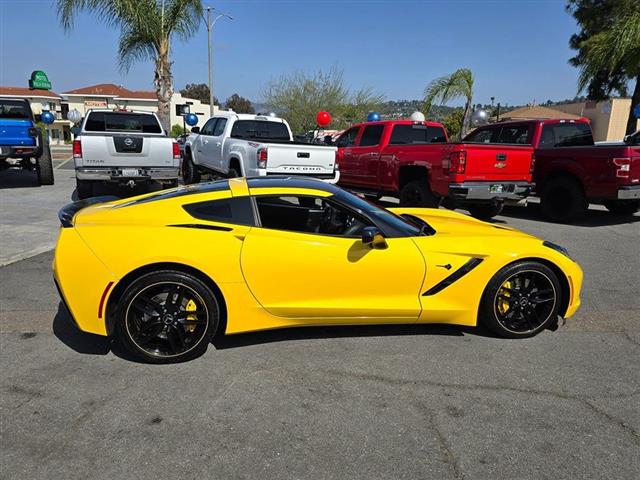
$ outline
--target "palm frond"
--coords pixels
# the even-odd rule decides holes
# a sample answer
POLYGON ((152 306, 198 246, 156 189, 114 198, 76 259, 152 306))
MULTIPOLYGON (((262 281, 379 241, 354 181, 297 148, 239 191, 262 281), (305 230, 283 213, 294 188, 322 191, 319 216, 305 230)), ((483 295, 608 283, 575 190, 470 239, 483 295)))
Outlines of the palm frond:
POLYGON ((473 74, 469 69, 463 68, 455 71, 452 74, 440 77, 434 80, 425 88, 424 95, 424 100, 425 108, 429 108, 434 102, 439 100, 440 103, 445 104, 451 100, 457 98, 462 97, 471 102, 473 95, 473 85, 474 81, 473 74))

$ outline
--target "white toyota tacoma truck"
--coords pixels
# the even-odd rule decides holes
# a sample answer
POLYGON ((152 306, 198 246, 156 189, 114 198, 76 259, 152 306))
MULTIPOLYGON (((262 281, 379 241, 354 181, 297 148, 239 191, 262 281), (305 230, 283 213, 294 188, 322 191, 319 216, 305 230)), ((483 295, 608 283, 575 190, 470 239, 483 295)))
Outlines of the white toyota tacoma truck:
POLYGON ((95 109, 89 110, 82 123, 79 134, 73 144, 73 155, 75 167, 78 197, 82 199, 92 197, 95 183, 111 183, 133 187, 139 183, 157 182, 171 188, 178 185, 181 156, 178 144, 164 132, 158 119, 154 113, 141 111, 95 109))
POLYGON ((202 128, 194 127, 184 145, 183 178, 185 184, 198 183, 203 172, 216 176, 231 177, 242 176, 246 177, 276 175, 296 175, 311 176, 333 183, 339 181, 339 171, 335 159, 337 147, 316 145, 294 141, 288 123, 283 119, 271 116, 248 114, 239 114, 232 112, 220 112, 208 120, 202 128))

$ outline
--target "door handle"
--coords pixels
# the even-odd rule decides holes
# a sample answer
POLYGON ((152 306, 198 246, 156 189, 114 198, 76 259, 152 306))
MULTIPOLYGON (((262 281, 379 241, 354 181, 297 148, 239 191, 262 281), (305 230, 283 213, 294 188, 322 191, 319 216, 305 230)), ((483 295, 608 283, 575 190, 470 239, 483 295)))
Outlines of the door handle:
POLYGON ((203 139, 203 143, 205 144, 208 144, 209 142, 209 141, 205 139, 204 141, 203 139))

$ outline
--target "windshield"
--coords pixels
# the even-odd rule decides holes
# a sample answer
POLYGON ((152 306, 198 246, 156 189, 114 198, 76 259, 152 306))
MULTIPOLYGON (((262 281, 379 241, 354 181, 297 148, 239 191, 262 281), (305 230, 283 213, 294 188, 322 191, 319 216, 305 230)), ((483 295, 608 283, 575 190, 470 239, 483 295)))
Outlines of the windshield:
POLYGON ((385 209, 379 207, 370 202, 344 190, 341 190, 333 196, 338 200, 343 203, 370 218, 376 225, 380 227, 386 237, 402 237, 428 235, 432 231, 431 227, 425 228, 416 225, 417 221, 411 223, 399 216, 385 209))
POLYGON ((257 139, 265 141, 290 141, 290 133, 285 123, 265 120, 239 120, 234 123, 230 134, 232 138, 249 139, 257 139))

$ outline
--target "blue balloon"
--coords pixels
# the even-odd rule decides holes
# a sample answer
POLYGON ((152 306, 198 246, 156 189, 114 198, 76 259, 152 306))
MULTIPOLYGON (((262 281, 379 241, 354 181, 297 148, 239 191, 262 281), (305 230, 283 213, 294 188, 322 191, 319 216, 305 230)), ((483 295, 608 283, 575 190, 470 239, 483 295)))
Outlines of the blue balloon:
POLYGON ((380 121, 381 118, 379 113, 375 112, 370 112, 367 117, 367 121, 370 122, 375 122, 380 121))
POLYGON ((41 115, 41 119, 43 123, 47 124, 51 124, 55 121, 55 116, 49 111, 43 111, 41 115))
POLYGON ((197 125, 198 121, 198 118, 196 114, 192 113, 191 113, 187 115, 186 114, 185 120, 186 124, 190 126, 194 126, 197 125))

